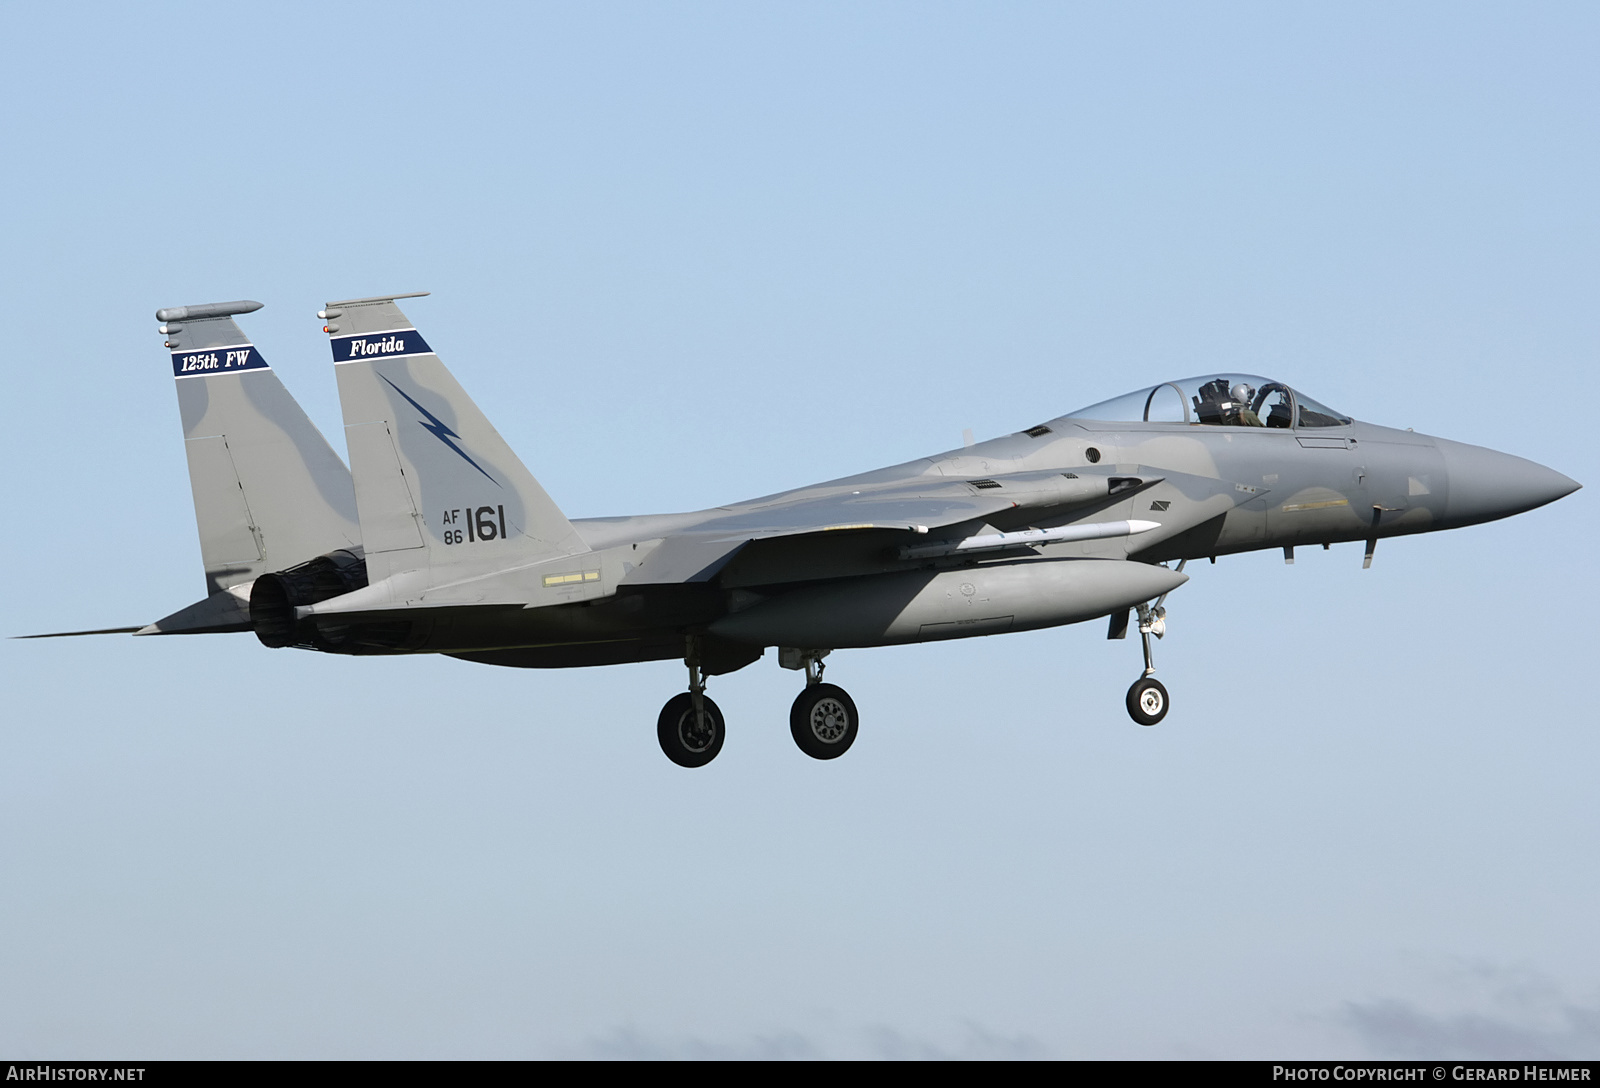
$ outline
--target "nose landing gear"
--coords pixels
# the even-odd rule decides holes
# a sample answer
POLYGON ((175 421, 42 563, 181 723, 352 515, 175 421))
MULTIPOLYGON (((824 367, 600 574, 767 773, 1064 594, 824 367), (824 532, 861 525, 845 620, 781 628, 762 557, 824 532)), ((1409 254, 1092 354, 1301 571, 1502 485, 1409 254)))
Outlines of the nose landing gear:
MULTIPOLYGON (((1138 605, 1137 610, 1145 667, 1143 674, 1129 689, 1126 698, 1126 707, 1132 720, 1142 726, 1152 726, 1163 720, 1169 708, 1170 698, 1164 686, 1155 679, 1151 638, 1161 639, 1166 631, 1164 602, 1168 594, 1163 594, 1151 605, 1138 605)), ((1177 569, 1180 573, 1186 561, 1180 560, 1177 569)))

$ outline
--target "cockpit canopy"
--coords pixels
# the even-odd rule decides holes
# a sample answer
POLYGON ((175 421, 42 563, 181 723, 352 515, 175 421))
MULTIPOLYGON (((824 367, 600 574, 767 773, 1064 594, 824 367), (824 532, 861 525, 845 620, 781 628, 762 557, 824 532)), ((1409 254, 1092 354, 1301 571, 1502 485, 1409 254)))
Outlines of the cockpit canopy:
POLYGON ((1065 418, 1114 422, 1157 422, 1196 425, 1284 428, 1311 428, 1344 426, 1352 420, 1279 382, 1258 376, 1238 374, 1212 374, 1163 383, 1070 412, 1065 418))

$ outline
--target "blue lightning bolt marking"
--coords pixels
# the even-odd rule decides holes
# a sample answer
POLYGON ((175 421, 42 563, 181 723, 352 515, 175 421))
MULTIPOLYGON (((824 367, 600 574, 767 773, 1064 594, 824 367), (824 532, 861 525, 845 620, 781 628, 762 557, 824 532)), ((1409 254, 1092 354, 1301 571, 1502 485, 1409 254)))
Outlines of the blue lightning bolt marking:
POLYGON ((426 417, 427 421, 418 421, 423 427, 475 468, 498 487, 502 486, 479 465, 452 440, 462 437, 385 376, 380 374, 384 381, 392 387, 414 407, 426 417))

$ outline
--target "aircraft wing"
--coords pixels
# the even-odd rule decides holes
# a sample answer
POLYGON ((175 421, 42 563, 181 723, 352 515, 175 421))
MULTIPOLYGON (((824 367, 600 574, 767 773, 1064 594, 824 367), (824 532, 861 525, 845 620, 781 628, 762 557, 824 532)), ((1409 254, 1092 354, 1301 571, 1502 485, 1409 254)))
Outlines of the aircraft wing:
POLYGON ((707 518, 663 539, 622 582, 627 586, 707 581, 723 572, 738 556, 740 572, 735 584, 749 584, 749 579, 801 580, 900 567, 894 548, 924 534, 958 525, 976 525, 1021 508, 1056 514, 1098 503, 1161 479, 1099 472, 1069 473, 1055 471, 1006 474, 971 480, 932 476, 875 485, 852 485, 849 481, 708 512, 707 518))

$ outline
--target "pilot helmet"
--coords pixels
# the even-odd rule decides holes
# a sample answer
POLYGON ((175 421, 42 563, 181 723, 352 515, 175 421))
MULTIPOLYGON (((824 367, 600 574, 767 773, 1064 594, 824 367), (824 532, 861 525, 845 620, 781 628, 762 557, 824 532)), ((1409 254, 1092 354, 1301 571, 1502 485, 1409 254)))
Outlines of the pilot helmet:
POLYGON ((1256 391, 1250 384, 1241 382, 1233 386, 1231 390, 1231 397, 1243 407, 1247 408, 1251 406, 1256 391))

